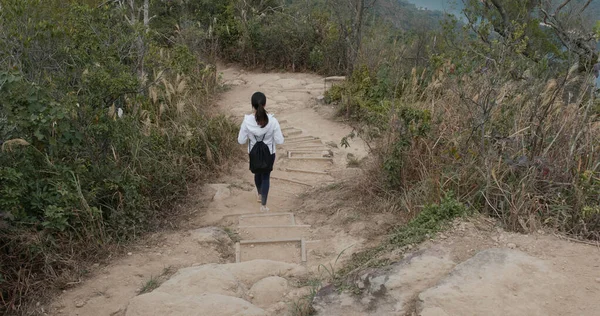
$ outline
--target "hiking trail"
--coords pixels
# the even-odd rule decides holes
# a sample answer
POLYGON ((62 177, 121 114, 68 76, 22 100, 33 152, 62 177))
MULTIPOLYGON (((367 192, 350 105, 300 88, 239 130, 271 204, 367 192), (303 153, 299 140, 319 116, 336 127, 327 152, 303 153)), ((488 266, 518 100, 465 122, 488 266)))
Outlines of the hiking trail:
MULTIPOLYGON (((323 272, 319 265, 330 267, 338 265, 366 245, 376 245, 396 219, 395 214, 371 214, 339 208, 331 211, 332 216, 305 211, 306 204, 335 206, 335 202, 310 200, 313 187, 326 190, 343 180, 359 181, 361 172, 350 163, 367 155, 366 145, 359 140, 350 140, 350 148, 339 148, 340 140, 351 132, 351 127, 333 120, 334 109, 317 101, 324 92, 324 78, 312 74, 247 72, 236 68, 222 70, 224 82, 231 87, 219 100, 219 110, 240 120, 251 111, 250 96, 258 90, 267 95, 266 109, 279 119, 285 138, 285 144, 278 147, 268 204, 270 212, 260 214, 253 179, 246 161, 239 163, 231 174, 214 181, 200 189, 185 207, 187 221, 171 231, 153 234, 141 243, 134 245, 126 256, 95 265, 89 279, 73 285, 50 308, 49 315, 106 315, 147 316, 156 315, 253 316, 294 315, 294 303, 316 290, 314 277, 323 272)), ((316 293, 315 304, 318 316, 389 315, 596 315, 600 307, 600 247, 570 242, 540 230, 537 234, 523 235, 505 232, 488 219, 477 217, 455 222, 449 231, 431 237, 430 241, 389 255, 394 265, 365 271, 353 283, 362 293, 358 296, 340 292, 328 285, 316 293)))
MULTIPOLYGON (((356 174, 360 170, 347 167, 347 157, 365 157, 367 150, 360 141, 350 141, 351 147, 344 149, 338 148, 339 141, 352 131, 348 126, 328 119, 333 112, 333 108, 317 104, 316 98, 324 93, 324 78, 308 74, 288 74, 253 73, 231 68, 222 71, 224 83, 231 88, 218 100, 219 110, 241 121, 244 114, 251 113, 250 96, 257 91, 263 91, 267 97, 266 109, 278 118, 285 137, 285 145, 278 146, 268 203, 271 212, 260 213, 253 181, 246 160, 235 167, 233 173, 205 186, 191 204, 187 224, 173 232, 158 233, 151 236, 142 244, 135 246, 127 256, 105 266, 95 265, 92 277, 81 285, 65 291, 51 309, 53 315, 122 315, 147 315, 152 311, 155 315, 188 314, 186 305, 192 304, 190 311, 210 307, 189 302, 174 303, 172 294, 163 294, 166 287, 178 288, 180 282, 189 283, 188 274, 199 269, 212 271, 194 278, 206 288, 196 294, 216 293, 221 296, 206 300, 218 302, 222 305, 249 307, 241 298, 246 299, 277 314, 287 309, 289 301, 304 296, 311 288, 307 286, 295 286, 287 283, 307 283, 308 271, 333 260, 346 248, 363 243, 362 239, 352 237, 341 229, 309 226, 295 215, 298 197, 312 187, 327 186, 346 176, 356 174), (139 292, 169 277, 173 272, 185 267, 149 295, 137 296, 139 292), (156 309, 162 300, 170 301, 174 306, 156 309), (290 281, 283 279, 264 279, 273 275, 290 276, 290 281), (276 284, 281 291, 269 294, 269 290, 276 284), (253 287, 256 293, 262 286, 266 293, 251 294, 253 287), (241 275, 229 269, 241 269, 241 275), (225 279, 214 279, 215 273, 225 279)), ((211 310, 219 310, 215 305, 211 310)))

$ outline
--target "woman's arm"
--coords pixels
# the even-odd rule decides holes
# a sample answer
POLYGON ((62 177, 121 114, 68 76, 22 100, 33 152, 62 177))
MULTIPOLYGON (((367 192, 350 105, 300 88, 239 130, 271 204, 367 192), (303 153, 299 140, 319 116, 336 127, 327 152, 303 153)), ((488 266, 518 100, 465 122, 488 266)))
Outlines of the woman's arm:
POLYGON ((281 130, 279 123, 276 119, 272 118, 274 119, 275 126, 274 127, 274 140, 275 144, 279 145, 284 143, 284 137, 281 130))
POLYGON ((241 144, 245 144, 248 140, 248 132, 245 121, 243 121, 241 125, 239 134, 238 135, 238 143, 241 144))

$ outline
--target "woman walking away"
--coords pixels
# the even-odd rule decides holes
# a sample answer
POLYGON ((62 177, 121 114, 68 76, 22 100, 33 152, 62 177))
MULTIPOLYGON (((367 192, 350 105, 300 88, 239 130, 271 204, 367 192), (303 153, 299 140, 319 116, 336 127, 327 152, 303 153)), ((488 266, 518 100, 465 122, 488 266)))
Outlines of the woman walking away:
POLYGON ((260 210, 264 212, 270 211, 267 205, 267 201, 270 185, 270 175, 275 161, 276 149, 276 145, 284 144, 284 138, 279 124, 276 118, 265 110, 266 101, 266 97, 262 92, 257 92, 252 95, 251 102, 254 112, 253 114, 245 115, 244 120, 241 126, 238 138, 239 144, 245 144, 248 140, 248 149, 250 164, 250 170, 254 173, 255 183, 258 194, 258 200, 261 204, 260 210))

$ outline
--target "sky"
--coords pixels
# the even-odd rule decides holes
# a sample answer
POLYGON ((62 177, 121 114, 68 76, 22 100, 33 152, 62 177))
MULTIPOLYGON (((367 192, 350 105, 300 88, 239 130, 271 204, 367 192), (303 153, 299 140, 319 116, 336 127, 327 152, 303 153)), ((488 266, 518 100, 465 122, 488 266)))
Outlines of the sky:
POLYGON ((462 6, 462 0, 404 0, 414 4, 418 7, 424 7, 430 10, 446 11, 450 13, 460 13, 460 9, 462 6), (456 5, 459 4, 460 6, 456 5))

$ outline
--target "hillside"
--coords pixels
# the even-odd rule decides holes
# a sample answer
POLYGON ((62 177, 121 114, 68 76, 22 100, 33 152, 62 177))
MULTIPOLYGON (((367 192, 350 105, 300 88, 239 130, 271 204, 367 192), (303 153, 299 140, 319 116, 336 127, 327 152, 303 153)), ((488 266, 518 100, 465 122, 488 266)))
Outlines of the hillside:
POLYGON ((422 29, 435 29, 440 26, 439 22, 445 17, 445 13, 441 11, 423 9, 416 5, 402 0, 381 0, 377 2, 377 6, 374 10, 374 15, 380 17, 385 21, 398 28, 407 31, 407 30, 422 29))

